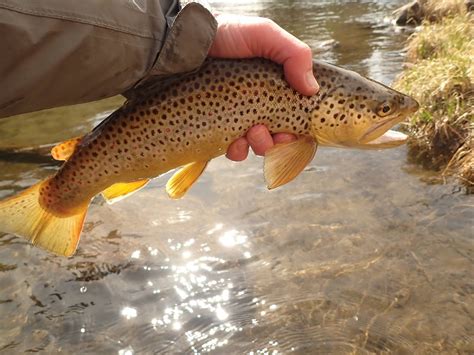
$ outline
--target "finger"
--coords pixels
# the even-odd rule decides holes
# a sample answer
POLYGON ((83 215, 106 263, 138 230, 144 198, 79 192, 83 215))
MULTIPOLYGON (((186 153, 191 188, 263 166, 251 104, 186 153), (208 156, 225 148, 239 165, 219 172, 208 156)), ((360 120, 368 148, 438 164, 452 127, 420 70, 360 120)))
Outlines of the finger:
POLYGON ((226 157, 231 160, 236 161, 241 161, 246 159, 248 155, 249 147, 249 145, 246 139, 247 138, 241 137, 236 140, 232 143, 230 145, 227 150, 226 157))
POLYGON ((267 150, 273 146, 273 140, 267 128, 263 125, 258 125, 251 127, 246 136, 248 141, 254 152, 257 155, 263 156, 267 150))
POLYGON ((297 139, 295 135, 286 133, 277 133, 273 135, 273 140, 274 144, 278 144, 291 142, 296 140, 297 139))

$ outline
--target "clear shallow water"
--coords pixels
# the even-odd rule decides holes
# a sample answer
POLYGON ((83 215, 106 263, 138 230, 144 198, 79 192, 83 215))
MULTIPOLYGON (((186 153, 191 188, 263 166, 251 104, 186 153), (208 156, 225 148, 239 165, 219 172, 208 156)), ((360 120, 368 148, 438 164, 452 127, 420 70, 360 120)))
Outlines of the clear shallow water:
MULTIPOLYGON (((221 158, 213 161, 196 186, 180 201, 168 200, 164 191, 164 176, 126 200, 110 206, 97 197, 90 210, 78 254, 72 259, 59 258, 30 247, 25 241, 8 235, 0 236, 0 353, 16 353, 25 351, 77 353, 258 353, 401 353, 474 353, 473 212, 472 199, 451 185, 433 185, 431 175, 407 164, 405 148, 376 152, 320 148, 311 166, 293 183, 270 193, 264 188, 260 159, 253 157, 238 165, 221 158)), ((219 10, 270 16, 318 50, 324 41, 336 40, 340 47, 322 46, 321 58, 356 69, 388 83, 401 68, 404 33, 397 34, 384 18, 401 1, 320 1, 266 1, 262 2, 214 2, 219 10)), ((56 165, 42 154, 50 143, 86 132, 104 116, 95 114, 110 109, 120 101, 113 101, 0 121, 0 197, 13 193, 52 173, 56 165), (12 153, 11 148, 26 148, 19 153, 12 153)))

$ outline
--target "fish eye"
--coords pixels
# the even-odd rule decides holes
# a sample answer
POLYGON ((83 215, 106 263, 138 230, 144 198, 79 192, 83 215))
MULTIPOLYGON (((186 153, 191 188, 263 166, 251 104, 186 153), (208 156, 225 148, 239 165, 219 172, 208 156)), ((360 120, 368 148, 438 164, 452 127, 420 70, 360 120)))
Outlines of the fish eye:
POLYGON ((378 116, 383 117, 384 117, 392 113, 393 109, 393 107, 390 103, 386 102, 385 102, 379 106, 376 113, 377 113, 378 116))

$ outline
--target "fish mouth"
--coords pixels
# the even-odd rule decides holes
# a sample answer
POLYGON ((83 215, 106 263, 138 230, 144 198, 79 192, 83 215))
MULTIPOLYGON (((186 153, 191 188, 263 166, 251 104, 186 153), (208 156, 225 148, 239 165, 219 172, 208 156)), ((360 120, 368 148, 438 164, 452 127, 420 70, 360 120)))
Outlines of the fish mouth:
POLYGON ((397 116, 382 121, 367 130, 359 140, 359 144, 364 144, 374 140, 381 136, 396 124, 404 120, 406 115, 397 115, 397 116))
POLYGON ((392 130, 388 130, 382 135, 375 139, 368 142, 364 144, 364 148, 368 149, 372 148, 374 149, 393 148, 405 144, 408 138, 408 136, 404 133, 392 130))

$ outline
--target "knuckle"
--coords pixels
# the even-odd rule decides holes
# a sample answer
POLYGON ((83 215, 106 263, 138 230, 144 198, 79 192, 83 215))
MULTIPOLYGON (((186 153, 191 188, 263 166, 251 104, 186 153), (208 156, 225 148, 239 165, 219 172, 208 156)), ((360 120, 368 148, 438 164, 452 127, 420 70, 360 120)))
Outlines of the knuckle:
POLYGON ((301 42, 299 51, 304 55, 310 57, 312 56, 312 51, 310 47, 306 43, 302 42, 301 42))

